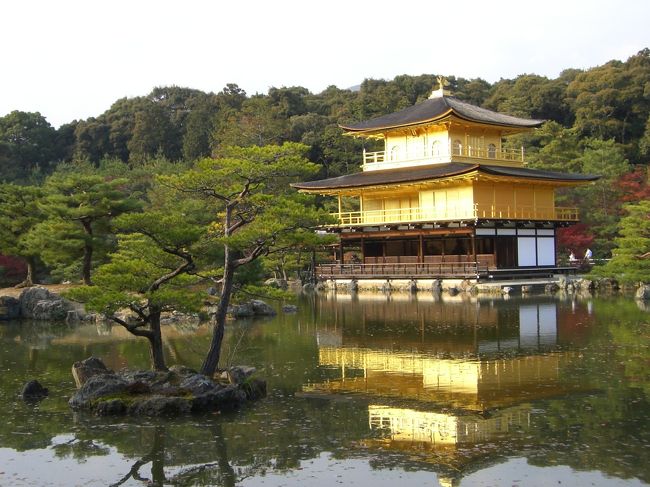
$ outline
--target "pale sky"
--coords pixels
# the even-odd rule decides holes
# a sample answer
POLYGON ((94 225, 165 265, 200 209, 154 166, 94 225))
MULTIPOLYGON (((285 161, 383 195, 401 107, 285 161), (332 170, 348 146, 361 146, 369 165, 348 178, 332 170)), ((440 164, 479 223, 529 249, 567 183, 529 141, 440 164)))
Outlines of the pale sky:
POLYGON ((331 84, 344 89, 359 84, 366 78, 391 79, 400 74, 416 75, 431 73, 485 79, 491 82, 529 72, 556 78, 564 68, 591 68, 613 59, 625 60, 650 44, 650 0, 589 1, 565 0, 392 1, 226 0, 8 0, 0 3, 0 117, 14 110, 39 111, 53 126, 102 114, 117 98, 146 95, 156 86, 178 85, 217 93, 228 83, 236 83, 249 94, 266 93, 269 87, 302 86, 317 94, 331 84))

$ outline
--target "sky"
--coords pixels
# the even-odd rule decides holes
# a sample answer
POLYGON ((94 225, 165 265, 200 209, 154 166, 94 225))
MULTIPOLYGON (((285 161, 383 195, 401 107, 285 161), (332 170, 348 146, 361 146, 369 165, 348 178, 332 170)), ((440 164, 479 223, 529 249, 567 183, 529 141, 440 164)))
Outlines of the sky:
POLYGON ((650 0, 561 0, 422 1, 348 0, 279 0, 271 1, 241 0, 11 0, 0 3, 0 117, 14 110, 42 113, 53 126, 102 114, 119 98, 147 95, 155 86, 183 86, 217 93, 228 83, 236 83, 249 94, 266 93, 270 87, 302 86, 317 94, 332 84, 345 89, 359 84, 366 78, 391 79, 400 74, 416 75, 430 73, 482 79, 492 82, 530 72, 554 78, 565 68, 590 68, 614 59, 625 60, 650 44, 650 0))

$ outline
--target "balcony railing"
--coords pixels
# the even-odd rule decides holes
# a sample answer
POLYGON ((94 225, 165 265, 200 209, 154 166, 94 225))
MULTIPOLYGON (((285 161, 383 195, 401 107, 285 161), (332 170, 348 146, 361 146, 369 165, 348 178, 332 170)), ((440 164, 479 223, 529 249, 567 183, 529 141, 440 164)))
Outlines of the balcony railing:
POLYGON ((524 206, 512 207, 508 205, 493 205, 487 206, 475 204, 471 206, 437 208, 423 208, 419 207, 381 210, 343 212, 331 214, 339 221, 335 226, 349 226, 387 224, 439 222, 486 219, 513 220, 540 220, 563 221, 577 221, 579 217, 577 208, 555 207, 544 207, 524 206))
POLYGON ((348 278, 411 278, 415 277, 426 278, 475 278, 488 272, 487 266, 471 262, 451 263, 447 264, 437 263, 397 264, 392 263, 372 264, 344 264, 318 265, 316 271, 318 278, 323 279, 330 279, 339 277, 348 278))
POLYGON ((389 151, 363 152, 363 162, 365 170, 379 169, 386 166, 406 162, 416 165, 467 159, 477 159, 489 162, 523 163, 525 159, 524 148, 516 149, 508 149, 492 147, 475 147, 467 145, 453 145, 449 143, 447 147, 431 148, 405 152, 399 151, 389 151))

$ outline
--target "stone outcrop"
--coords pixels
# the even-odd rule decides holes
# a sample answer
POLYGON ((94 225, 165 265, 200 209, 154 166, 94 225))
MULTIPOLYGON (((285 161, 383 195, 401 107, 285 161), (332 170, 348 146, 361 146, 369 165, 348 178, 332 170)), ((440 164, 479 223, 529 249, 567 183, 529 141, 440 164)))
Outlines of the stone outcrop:
POLYGON ((38 401, 46 397, 49 393, 48 389, 44 387, 36 380, 31 380, 25 384, 21 392, 21 396, 23 400, 27 402, 31 402, 38 401))
POLYGON ((225 372, 223 381, 215 381, 187 367, 176 366, 165 372, 147 371, 127 371, 115 373, 107 369, 99 359, 91 358, 79 363, 87 364, 89 369, 106 372, 89 376, 68 402, 70 406, 75 411, 86 410, 98 415, 171 416, 198 412, 217 411, 236 409, 247 401, 256 400, 266 395, 266 382, 253 376, 255 369, 251 367, 232 367, 225 372))
POLYGON ((650 299, 650 285, 645 284, 641 283, 637 289, 635 295, 635 299, 641 301, 649 301, 650 299))
POLYGON ((81 361, 75 362, 72 367, 72 373, 77 389, 81 388, 90 378, 96 375, 101 375, 112 374, 113 372, 108 369, 101 360, 95 357, 91 357, 81 361))
POLYGON ((234 319, 255 317, 256 316, 275 316, 277 313, 273 307, 261 300, 251 300, 251 301, 244 303, 228 306, 228 315, 234 319))
POLYGON ((24 290, 18 298, 20 309, 20 314, 19 318, 46 321, 77 321, 84 317, 80 307, 56 294, 49 291, 42 287, 32 287, 24 290))

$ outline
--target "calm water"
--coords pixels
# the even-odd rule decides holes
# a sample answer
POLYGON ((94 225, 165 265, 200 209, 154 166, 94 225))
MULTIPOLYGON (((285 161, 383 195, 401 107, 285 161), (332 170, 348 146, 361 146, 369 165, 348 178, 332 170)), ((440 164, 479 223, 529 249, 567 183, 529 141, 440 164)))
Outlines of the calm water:
MULTIPOLYGON (((237 413, 166 420, 107 419, 71 413, 66 404, 74 386, 70 371, 71 363, 91 355, 102 357, 110 367, 149 367, 146 342, 132 338, 119 327, 0 324, 0 485, 195 485, 244 486, 418 485, 437 486, 646 485, 650 480, 650 314, 630 300, 526 298, 433 300, 431 296, 327 296, 301 299, 298 314, 230 326, 224 353, 231 362, 255 365, 269 381, 269 397, 237 413), (37 406, 26 405, 16 397, 24 382, 36 377, 50 389, 52 395, 37 406)), ((208 344, 209 330, 203 327, 166 327, 166 351, 169 362, 198 366, 208 344)))

